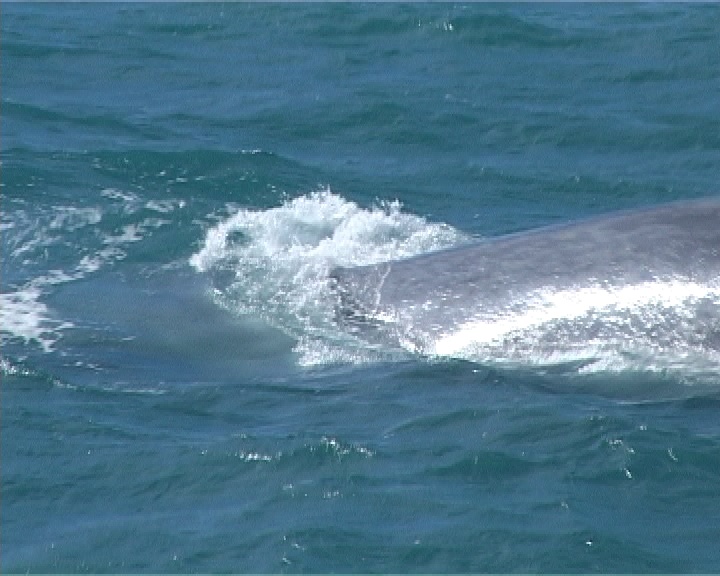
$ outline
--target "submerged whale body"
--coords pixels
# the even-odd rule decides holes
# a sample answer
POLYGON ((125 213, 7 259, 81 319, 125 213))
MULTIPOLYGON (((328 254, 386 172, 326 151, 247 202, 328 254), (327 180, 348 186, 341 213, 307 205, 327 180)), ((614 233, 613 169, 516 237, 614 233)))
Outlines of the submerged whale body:
POLYGON ((537 361, 592 356, 611 349, 616 355, 642 353, 657 357, 665 354, 704 355, 714 366, 720 346, 720 197, 607 215, 579 222, 519 233, 401 260, 362 267, 335 269, 331 274, 338 296, 338 321, 350 331, 363 337, 399 342, 403 347, 425 354, 524 361, 537 361))

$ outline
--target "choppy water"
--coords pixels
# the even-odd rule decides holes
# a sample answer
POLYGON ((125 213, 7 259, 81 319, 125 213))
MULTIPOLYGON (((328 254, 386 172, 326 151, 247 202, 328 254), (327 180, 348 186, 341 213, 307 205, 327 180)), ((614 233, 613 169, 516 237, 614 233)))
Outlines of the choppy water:
POLYGON ((720 569, 720 384, 716 350, 696 351, 686 302, 702 299, 706 334, 718 333, 717 283, 676 286, 671 294, 642 286, 607 302, 607 292, 563 292, 549 316, 504 317, 506 332, 464 331, 453 336, 495 343, 478 355, 459 353, 451 338, 429 350, 367 341, 339 324, 330 270, 402 258, 486 238, 624 209, 717 195, 720 154, 718 7, 703 5, 520 6, 492 5, 45 5, 4 3, 2 7, 1 210, 2 572, 406 572, 643 572, 712 572, 720 569), (598 303, 613 307, 613 323, 662 308, 641 362, 598 330, 581 357, 538 353, 514 328, 572 319, 598 303), (657 343, 664 326, 688 338, 657 343), (510 342, 517 353, 509 364, 499 353, 510 342))

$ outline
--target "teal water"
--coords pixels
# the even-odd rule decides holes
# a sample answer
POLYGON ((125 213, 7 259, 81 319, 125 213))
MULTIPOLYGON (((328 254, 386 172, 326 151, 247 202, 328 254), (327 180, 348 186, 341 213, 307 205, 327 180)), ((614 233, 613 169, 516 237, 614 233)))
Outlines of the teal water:
MULTIPOLYGON (((526 346, 520 361, 419 354, 406 347, 378 347, 341 329, 327 277, 333 267, 374 263, 617 210, 718 195, 720 62, 717 49, 720 8, 712 5, 268 5, 2 4, 0 128, 2 399, 1 572, 714 572, 720 570, 720 378, 717 354, 680 341, 642 363, 613 341, 594 341, 593 356, 555 361, 526 346)), ((705 297, 717 319, 717 289, 705 297)))

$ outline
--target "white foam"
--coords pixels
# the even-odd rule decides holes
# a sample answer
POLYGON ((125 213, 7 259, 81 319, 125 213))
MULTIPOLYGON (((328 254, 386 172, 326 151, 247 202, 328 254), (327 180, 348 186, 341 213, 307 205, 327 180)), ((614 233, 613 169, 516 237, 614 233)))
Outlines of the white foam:
POLYGON ((127 204, 136 204, 139 200, 137 195, 131 192, 119 190, 114 188, 103 189, 100 193, 103 197, 113 200, 119 200, 127 204))
POLYGON ((142 233, 143 229, 137 224, 130 224, 123 227, 122 231, 119 235, 111 236, 106 236, 103 240, 104 243, 110 245, 131 243, 140 241, 143 237, 142 233))
POLYGON ((190 258, 190 263, 199 271, 206 271, 229 256, 251 254, 258 258, 275 258, 305 267, 357 266, 410 256, 427 251, 450 246, 458 242, 462 235, 447 225, 428 223, 424 218, 402 213, 400 202, 383 203, 369 209, 364 209, 327 189, 287 201, 281 206, 262 211, 241 209, 233 216, 208 231, 203 248, 190 258), (245 234, 249 241, 242 246, 230 242, 230 236, 237 232, 245 234))
POLYGON ((184 200, 168 199, 170 200, 154 200, 148 201, 145 205, 146 209, 161 213, 169 213, 179 208, 179 209, 184 208, 186 204, 184 200))
POLYGON ((41 293, 40 289, 34 286, 30 286, 20 291, 0 294, 0 332, 23 339, 27 342, 33 341, 41 345, 44 351, 49 352, 58 338, 58 331, 73 326, 68 322, 60 322, 51 318, 47 306, 39 300, 41 293))
POLYGON ((89 225, 94 225, 100 222, 102 218, 102 213, 100 209, 96 207, 90 207, 82 208, 66 206, 58 206, 53 208, 53 217, 48 225, 51 230, 61 230, 64 232, 71 232, 89 225))
MULTIPOLYGON (((79 246, 79 260, 63 269, 51 269, 29 280, 12 292, 0 294, 0 328, 4 338, 11 337, 39 343, 45 351, 50 351, 61 335, 61 331, 72 326, 71 322, 63 322, 55 319, 42 299, 50 287, 78 280, 101 269, 106 263, 121 260, 126 257, 125 246, 143 240, 149 231, 170 224, 166 219, 151 217, 136 223, 125 224, 117 234, 100 237, 101 244, 79 246)), ((13 211, 13 226, 6 229, 14 231, 6 243, 11 247, 10 257, 22 265, 34 264, 38 261, 45 263, 48 259, 48 250, 65 242, 66 235, 87 227, 94 228, 102 221, 104 213, 100 207, 54 206, 50 209, 30 217, 24 210, 13 211)), ((122 202, 120 209, 127 214, 138 201, 137 195, 114 190, 104 190, 100 193, 105 197, 122 202)))
POLYGON ((303 363, 313 364, 327 362, 337 358, 358 360, 356 354, 338 349, 329 343, 339 335, 334 319, 334 298, 329 285, 329 271, 336 266, 357 266, 405 257, 457 244, 464 236, 447 225, 431 223, 420 217, 403 213, 399 202, 385 203, 364 209, 327 189, 286 201, 280 206, 264 210, 239 209, 235 214, 208 230, 202 248, 190 258, 190 264, 200 272, 210 273, 215 279, 215 294, 218 302, 239 312, 256 314, 301 340, 298 350, 303 363), (326 340, 313 346, 315 336, 326 340))
POLYGON ((33 374, 31 370, 21 365, 17 365, 12 363, 9 359, 5 358, 0 358, 0 375, 17 376, 30 376, 33 374))
MULTIPOLYGON (((124 225, 120 233, 115 235, 109 235, 103 238, 103 243, 110 246, 118 246, 138 242, 144 239, 149 228, 159 228, 170 223, 169 220, 157 218, 145 218, 142 222, 124 225)), ((98 254, 102 252, 101 250, 98 254)))

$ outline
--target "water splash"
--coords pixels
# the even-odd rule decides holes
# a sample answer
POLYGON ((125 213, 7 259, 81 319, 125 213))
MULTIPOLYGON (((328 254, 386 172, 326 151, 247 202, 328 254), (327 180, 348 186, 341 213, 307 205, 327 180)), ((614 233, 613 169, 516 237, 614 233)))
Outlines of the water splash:
POLYGON ((361 352, 347 343, 351 338, 338 327, 335 316, 336 296, 331 287, 330 271, 337 266, 358 266, 406 257, 455 245, 467 238, 448 225, 429 222, 421 217, 403 212, 400 202, 384 202, 366 209, 326 189, 286 201, 282 205, 265 210, 242 209, 209 230, 200 250, 189 260, 194 269, 212 276, 214 300, 235 312, 257 316, 299 339, 297 349, 301 364, 320 364, 339 361, 358 362, 375 356, 365 343, 361 352))

